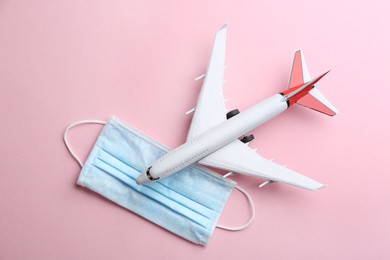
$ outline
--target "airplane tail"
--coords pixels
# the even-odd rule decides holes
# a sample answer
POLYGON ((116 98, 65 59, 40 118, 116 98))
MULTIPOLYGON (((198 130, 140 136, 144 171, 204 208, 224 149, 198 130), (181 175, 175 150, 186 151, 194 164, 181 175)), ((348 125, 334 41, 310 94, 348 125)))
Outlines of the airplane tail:
MULTIPOLYGON (((314 88, 308 92, 308 94, 299 99, 296 103, 314 110, 328 115, 333 116, 339 113, 337 109, 327 100, 317 88, 314 88)), ((306 64, 302 51, 298 49, 294 56, 292 68, 288 85, 289 89, 308 82, 311 81, 311 78, 308 70, 306 64)))

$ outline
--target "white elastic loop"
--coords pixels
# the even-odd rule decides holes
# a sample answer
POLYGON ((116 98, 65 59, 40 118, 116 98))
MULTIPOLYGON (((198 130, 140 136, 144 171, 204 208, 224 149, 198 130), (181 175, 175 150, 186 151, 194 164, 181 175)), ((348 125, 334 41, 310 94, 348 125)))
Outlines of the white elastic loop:
POLYGON ((67 134, 68 130, 76 126, 83 124, 93 123, 94 124, 101 124, 105 125, 106 123, 105 121, 97 120, 82 120, 71 124, 66 128, 63 136, 64 142, 66 147, 72 156, 77 162, 80 166, 81 168, 83 167, 83 163, 81 161, 75 154, 72 149, 71 149, 66 136, 67 136, 67 134))
POLYGON ((236 185, 235 188, 239 191, 245 195, 250 205, 252 216, 247 223, 241 226, 237 227, 230 227, 218 225, 216 225, 216 227, 227 230, 232 231, 237 231, 242 230, 249 226, 252 223, 255 218, 255 211, 254 207, 253 202, 249 194, 242 188, 236 185))

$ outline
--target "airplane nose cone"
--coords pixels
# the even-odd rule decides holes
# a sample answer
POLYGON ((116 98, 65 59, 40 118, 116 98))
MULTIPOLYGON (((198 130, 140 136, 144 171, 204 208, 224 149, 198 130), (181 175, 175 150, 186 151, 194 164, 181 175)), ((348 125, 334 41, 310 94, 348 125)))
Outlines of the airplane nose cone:
POLYGON ((145 170, 144 172, 143 172, 137 177, 136 182, 136 183, 140 185, 140 184, 144 184, 150 182, 150 179, 147 177, 146 172, 145 170))

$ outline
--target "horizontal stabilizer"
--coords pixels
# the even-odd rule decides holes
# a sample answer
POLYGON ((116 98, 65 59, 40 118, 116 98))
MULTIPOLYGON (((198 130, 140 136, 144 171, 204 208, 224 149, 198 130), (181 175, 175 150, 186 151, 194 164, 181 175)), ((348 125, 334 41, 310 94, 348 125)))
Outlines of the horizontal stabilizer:
POLYGON ((326 114, 330 116, 333 116, 339 113, 339 111, 325 98, 317 88, 313 88, 309 93, 297 101, 297 104, 307 107, 319 112, 326 114))
POLYGON ((301 50, 297 50, 294 56, 293 63, 290 75, 288 86, 289 90, 291 88, 311 81, 311 77, 307 68, 307 66, 304 58, 303 53, 301 50))
MULTIPOLYGON (((325 98, 317 88, 313 88, 308 94, 299 99, 296 103, 314 110, 328 115, 333 116, 339 113, 337 109, 325 98)), ((293 63, 289 80, 288 87, 289 89, 306 83, 311 81, 311 79, 302 50, 297 50, 294 56, 293 63)))

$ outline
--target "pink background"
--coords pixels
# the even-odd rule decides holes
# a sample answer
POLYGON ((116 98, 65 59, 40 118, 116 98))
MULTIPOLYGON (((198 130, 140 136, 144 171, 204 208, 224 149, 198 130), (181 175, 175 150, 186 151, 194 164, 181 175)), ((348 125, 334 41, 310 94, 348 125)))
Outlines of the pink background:
MULTIPOLYGON (((94 0, 72 1, 51 0, 21 1, 2 0, 0 4, 0 211, 0 259, 123 259, 168 257, 172 259, 255 259, 382 259, 390 257, 389 157, 390 137, 389 106, 390 88, 390 66, 389 1, 240 1, 98 1, 94 0), (294 50, 303 48, 312 77, 332 68, 332 72, 320 82, 320 89, 341 112, 339 116, 332 118, 298 107, 294 107, 268 124, 253 131, 256 137, 252 144, 264 156, 329 185, 326 189, 311 192, 280 184, 257 189, 260 179, 243 176, 233 178, 253 196, 257 214, 255 222, 241 233, 216 230, 207 247, 196 246, 127 211, 96 194, 76 185, 79 167, 66 150, 62 140, 63 131, 68 124, 81 119, 106 119, 114 115, 171 148, 184 142, 191 118, 183 113, 194 106, 201 84, 193 79, 205 72, 215 32, 225 23, 229 23, 226 59, 227 63, 225 93, 228 108, 245 109, 256 102, 285 88, 294 50)), ((80 127, 71 131, 69 137, 74 149, 84 161, 101 127, 95 125, 80 127)), ((240 225, 250 217, 245 198, 235 191, 229 201, 220 222, 227 225, 240 225)))

